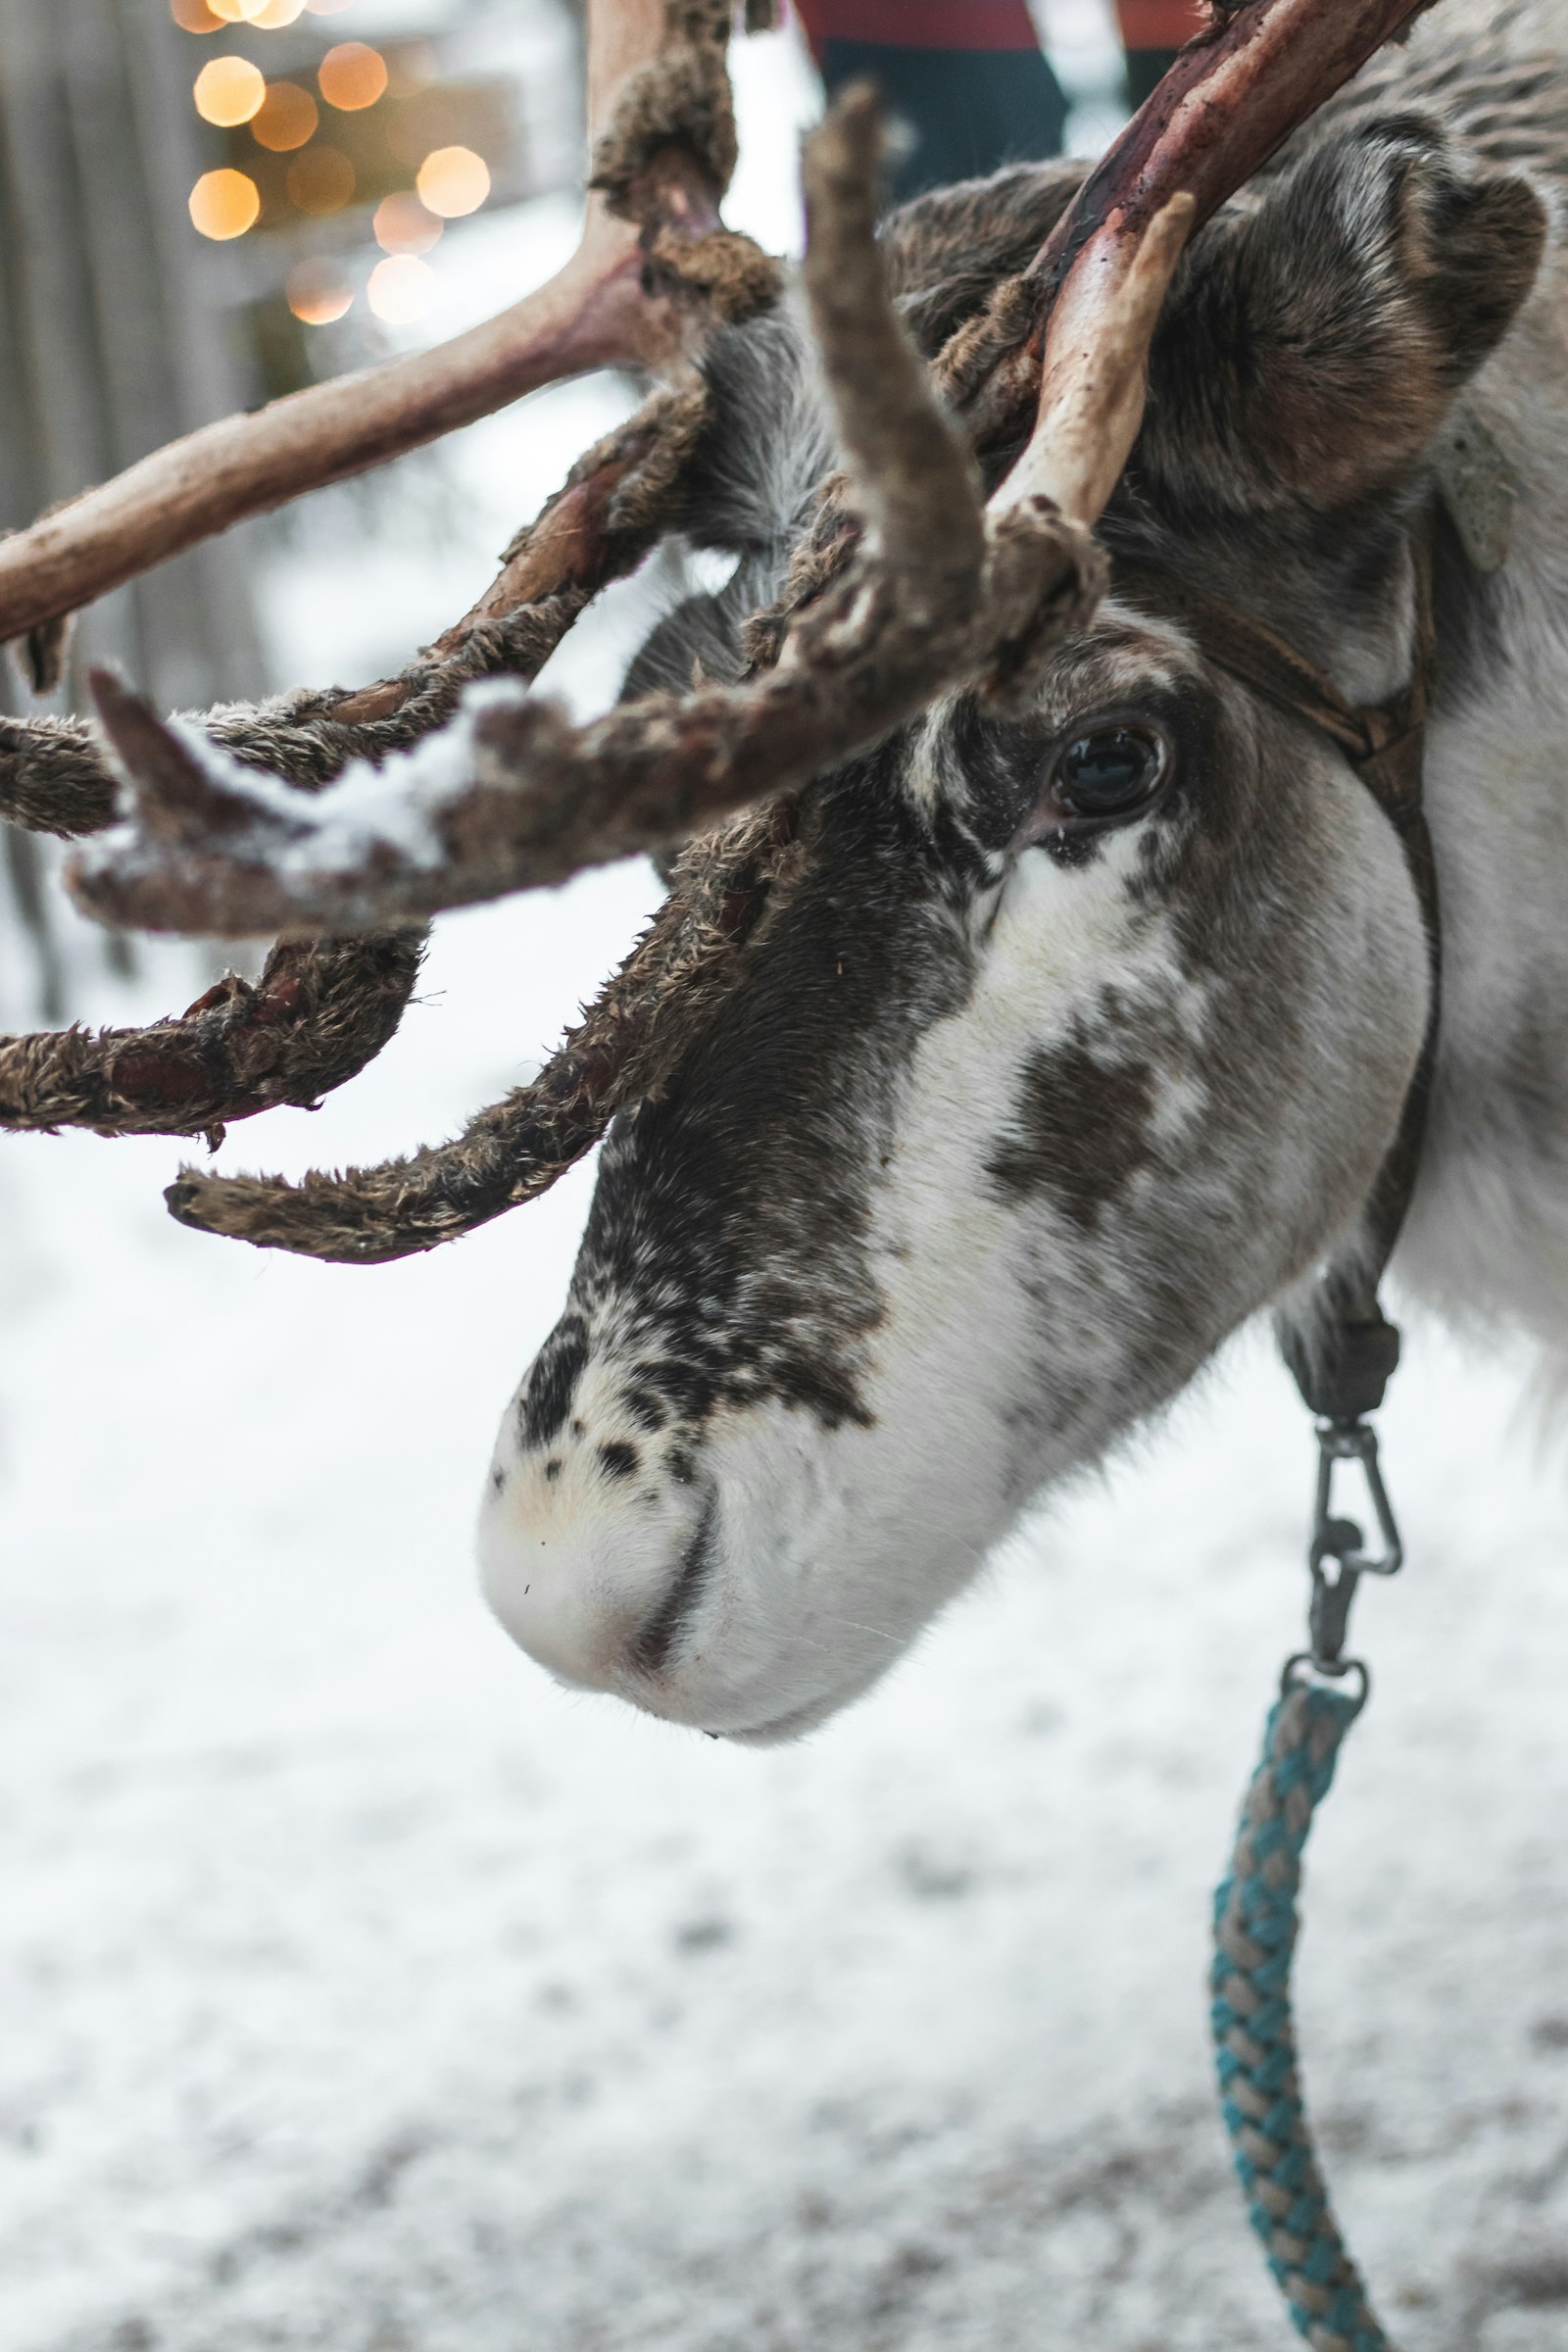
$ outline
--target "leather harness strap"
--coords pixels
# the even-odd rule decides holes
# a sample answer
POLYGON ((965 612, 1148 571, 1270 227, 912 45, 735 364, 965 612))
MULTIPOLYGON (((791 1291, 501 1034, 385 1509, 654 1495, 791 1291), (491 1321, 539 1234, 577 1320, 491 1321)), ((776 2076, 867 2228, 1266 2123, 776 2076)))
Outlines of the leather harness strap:
POLYGON ((1379 1308, 1378 1288, 1402 1227, 1416 1180, 1431 1100, 1441 1009, 1441 935, 1436 868, 1423 804, 1424 732, 1435 689, 1437 649, 1433 587, 1435 518, 1429 514, 1413 528, 1410 543, 1416 601, 1412 668, 1409 682, 1383 705, 1354 707, 1281 636, 1205 591, 1152 567, 1117 561, 1115 587, 1189 632, 1206 659, 1278 708, 1333 740, 1399 834, 1429 944, 1430 989, 1427 1029, 1396 1135, 1371 1188, 1363 1213, 1368 1246, 1327 1268, 1319 1284, 1322 1311, 1309 1343, 1293 1330, 1281 1344, 1309 1410, 1322 1419, 1350 1422, 1377 1407, 1398 1359, 1399 1337, 1379 1308))

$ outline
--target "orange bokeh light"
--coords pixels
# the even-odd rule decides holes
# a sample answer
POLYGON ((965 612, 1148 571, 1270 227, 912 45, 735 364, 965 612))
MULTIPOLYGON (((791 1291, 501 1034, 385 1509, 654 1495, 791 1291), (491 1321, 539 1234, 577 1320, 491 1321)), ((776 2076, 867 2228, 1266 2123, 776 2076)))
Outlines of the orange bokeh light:
POLYGON ((410 192, 400 192, 387 196, 376 209, 372 225, 376 241, 387 254, 422 254, 433 248, 443 234, 444 222, 429 212, 416 195, 410 192))
POLYGON ((327 261, 308 260, 296 266, 287 278, 286 296, 291 313, 305 324, 318 325, 332 323, 346 315, 354 300, 353 289, 336 267, 327 261))
POLYGON ((491 183, 488 168, 476 153, 460 145, 435 150, 425 158, 416 178, 419 198, 430 212, 444 219, 460 218, 477 211, 489 195, 491 183))
POLYGON ((268 0, 261 14, 252 21, 260 28, 273 29, 285 27, 297 21, 304 11, 305 0, 268 0))
POLYGON ((261 198, 256 183, 244 172, 224 168, 208 172, 196 181, 188 200, 191 220, 201 235, 219 242, 240 237, 255 224, 261 210, 261 198))
POLYGON ((332 147, 310 148, 298 155, 288 169, 286 183, 289 199, 301 211, 318 218, 342 210, 353 200, 357 182, 353 165, 345 154, 332 147))
POLYGON ((193 94, 197 112, 205 122, 223 127, 232 127, 248 122, 259 113, 266 96, 266 78, 253 63, 234 54, 210 59, 196 77, 193 94))
POLYGON ((286 80, 269 84, 263 105, 251 122, 252 134, 261 146, 277 154, 305 146, 317 131, 320 116, 314 97, 300 85, 286 80))
POLYGON ((227 24, 253 24, 260 20, 268 5, 268 0, 208 0, 212 12, 227 24))
POLYGON ((217 15, 207 0, 170 0, 171 14, 175 24, 188 32, 199 35, 213 33, 223 29, 224 20, 217 15))
POLYGON ((377 50, 364 43, 348 42, 332 47, 323 57, 318 71, 318 79, 322 97, 339 111, 360 111, 374 105, 386 91, 389 74, 385 60, 377 50))

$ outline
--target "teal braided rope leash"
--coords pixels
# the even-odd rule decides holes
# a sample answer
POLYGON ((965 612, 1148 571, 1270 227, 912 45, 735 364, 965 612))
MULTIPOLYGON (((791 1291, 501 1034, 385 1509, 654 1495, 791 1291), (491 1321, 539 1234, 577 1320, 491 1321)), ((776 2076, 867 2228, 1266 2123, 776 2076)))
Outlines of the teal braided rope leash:
POLYGON ((1341 1743, 1364 1701, 1365 1683, 1355 1694, 1297 1680, 1293 1661, 1280 1698, 1267 1719, 1261 1762, 1247 1793, 1229 1874, 1216 1893, 1211 2011, 1222 2110, 1252 2225, 1298 2331, 1315 2352, 1393 2352, 1330 2209, 1303 2104, 1290 1993, 1303 1850, 1316 1808, 1332 1785, 1341 1743))
POLYGON ((1368 749, 1350 761, 1400 838, 1426 934, 1430 987, 1425 1037, 1396 1129, 1348 1248, 1318 1274, 1306 1311, 1288 1309, 1277 1330, 1285 1359, 1315 1422, 1319 1452, 1310 1565, 1309 1649, 1288 1661, 1241 1818, 1230 1873, 1216 1893, 1212 2015, 1222 2110, 1253 2226, 1299 2335, 1317 2352, 1393 2352, 1333 2217, 1304 2110, 1290 1995, 1303 1851, 1315 1810, 1331 1787, 1341 1744, 1369 1693, 1367 1669, 1344 1653, 1351 1606, 1361 1578, 1396 1575, 1403 1556, 1368 1417, 1380 1407, 1400 1354, 1399 1331, 1383 1314, 1378 1294, 1405 1220, 1418 1174, 1436 1067, 1442 998, 1441 923, 1436 865, 1423 808, 1424 727, 1438 681, 1434 583, 1439 517, 1435 509, 1416 518, 1408 544, 1416 601, 1410 677, 1402 702, 1376 712, 1348 709, 1329 685, 1310 723, 1338 713, 1332 732, 1343 745, 1361 726, 1368 749), (1371 1545, 1355 1521, 1334 1514, 1332 1489, 1338 1467, 1358 1466, 1371 1509, 1371 1545))

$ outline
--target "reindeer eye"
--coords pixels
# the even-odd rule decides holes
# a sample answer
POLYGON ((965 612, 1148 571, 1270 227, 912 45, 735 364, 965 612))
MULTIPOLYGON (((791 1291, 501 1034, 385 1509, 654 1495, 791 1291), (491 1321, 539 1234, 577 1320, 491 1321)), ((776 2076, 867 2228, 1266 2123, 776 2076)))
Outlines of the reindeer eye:
POLYGON ((1168 763, 1167 746, 1161 734, 1134 724, 1117 724, 1087 733, 1068 743, 1058 756, 1052 775, 1053 797, 1064 816, 1102 821, 1130 814, 1148 803, 1164 779, 1168 763))

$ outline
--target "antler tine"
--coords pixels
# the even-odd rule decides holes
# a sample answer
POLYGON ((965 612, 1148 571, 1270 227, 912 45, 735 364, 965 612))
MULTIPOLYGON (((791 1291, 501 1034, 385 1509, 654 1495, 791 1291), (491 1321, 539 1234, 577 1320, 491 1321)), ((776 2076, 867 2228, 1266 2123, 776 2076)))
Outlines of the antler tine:
POLYGON ((85 723, 68 718, 0 716, 0 819, 24 829, 70 839, 101 830, 114 819, 118 795, 117 779, 85 723))
POLYGON ((774 271, 753 244, 722 229, 716 209, 733 164, 734 138, 722 54, 729 30, 729 0, 591 0, 589 15, 590 129, 598 140, 593 187, 578 251, 550 283, 485 324, 433 350, 320 384, 185 436, 0 544, 0 640, 32 633, 237 521, 394 458, 499 409, 537 387, 609 364, 665 368, 680 361, 694 318, 743 317, 773 296, 774 271))
POLYGON ((293 943, 274 948, 257 984, 228 975, 180 1016, 142 1029, 93 1032, 80 1029, 0 1040, 0 1126, 17 1129, 85 1128, 102 1135, 205 1135, 216 1146, 226 1123, 283 1103, 307 1107, 359 1072, 395 1035, 418 969, 423 938, 409 932, 335 943, 293 943))
MULTIPOLYGON (((508 674, 530 681, 597 592, 633 568, 676 518, 683 473, 709 415, 704 387, 661 387, 638 413, 576 462, 564 486, 505 552, 502 571, 473 608, 396 675, 360 689, 298 690, 261 704, 220 707, 193 721, 237 758, 308 790, 328 783, 352 758, 378 759, 416 740, 452 715, 464 686, 487 675, 508 674)), ((0 718, 0 819, 68 839, 102 830, 114 820, 121 779, 86 720, 68 717, 0 718)))

